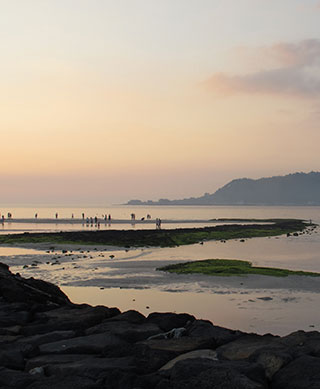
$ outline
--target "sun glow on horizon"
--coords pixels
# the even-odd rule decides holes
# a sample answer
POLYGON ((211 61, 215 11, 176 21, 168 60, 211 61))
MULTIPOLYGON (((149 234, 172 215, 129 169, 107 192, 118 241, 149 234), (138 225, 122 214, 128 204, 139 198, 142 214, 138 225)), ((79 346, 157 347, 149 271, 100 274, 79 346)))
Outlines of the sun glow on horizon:
POLYGON ((140 197, 186 197, 213 191, 230 179, 245 176, 253 177, 319 169, 317 146, 320 140, 318 128, 320 89, 320 66, 319 13, 312 2, 302 10, 299 0, 277 2, 228 0, 224 3, 205 0, 200 4, 194 0, 186 2, 179 0, 158 2, 154 1, 93 2, 69 0, 61 2, 31 0, 26 4, 14 0, 3 5, 0 18, 3 61, 0 73, 1 91, 0 95, 1 157, 0 174, 4 184, 0 201, 7 201, 18 187, 20 192, 14 195, 17 202, 25 196, 31 199, 87 197, 89 201, 104 197, 110 199, 140 197), (93 188, 80 193, 88 182, 93 188))

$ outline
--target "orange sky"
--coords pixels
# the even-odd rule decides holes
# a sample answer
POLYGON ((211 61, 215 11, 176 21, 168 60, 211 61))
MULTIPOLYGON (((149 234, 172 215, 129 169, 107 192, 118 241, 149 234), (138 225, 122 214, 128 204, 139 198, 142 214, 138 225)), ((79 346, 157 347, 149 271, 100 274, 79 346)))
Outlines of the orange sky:
POLYGON ((316 39, 319 28, 320 7, 317 1, 305 1, 303 8, 298 0, 283 1, 280 6, 277 1, 229 0, 222 5, 220 1, 186 2, 178 0, 160 2, 141 0, 132 2, 45 1, 31 0, 26 4, 14 0, 3 5, 0 18, 3 62, 0 74, 0 107, 1 154, 0 175, 3 184, 0 196, 2 202, 45 202, 106 203, 123 201, 133 198, 147 199, 189 197, 213 191, 233 178, 269 176, 297 171, 319 170, 318 148, 320 137, 318 126, 320 111, 320 40, 316 39))

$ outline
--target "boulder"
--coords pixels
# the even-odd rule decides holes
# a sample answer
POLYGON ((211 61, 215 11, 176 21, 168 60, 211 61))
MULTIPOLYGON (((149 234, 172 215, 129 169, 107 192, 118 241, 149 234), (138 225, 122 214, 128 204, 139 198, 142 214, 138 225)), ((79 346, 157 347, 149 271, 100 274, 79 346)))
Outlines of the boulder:
POLYGON ((133 310, 129 310, 124 312, 119 314, 119 315, 114 316, 109 320, 116 321, 125 321, 130 323, 139 324, 143 323, 146 321, 146 317, 142 314, 137 311, 133 310))
POLYGON ((147 321, 153 323, 157 325, 161 328, 162 331, 167 332, 175 328, 185 327, 189 322, 193 322, 195 319, 195 317, 191 315, 184 313, 179 314, 171 313, 160 313, 154 312, 156 313, 152 313, 147 317, 147 321))
POLYGON ((120 372, 131 371, 135 370, 135 366, 133 358, 129 357, 125 357, 121 358, 96 358, 84 359, 79 361, 61 364, 47 365, 45 369, 46 375, 51 376, 73 376, 90 378, 96 380, 103 377, 107 376, 109 371, 110 372, 117 370, 120 372))
POLYGON ((316 331, 304 332, 306 331, 296 331, 282 338, 281 337, 281 342, 286 346, 290 348, 291 352, 295 358, 303 355, 308 354, 315 356, 320 357, 320 333, 316 331))
POLYGON ((107 332, 102 334, 97 334, 73 338, 50 343, 40 345, 39 348, 41 354, 98 354, 102 353, 105 348, 114 348, 126 343, 123 340, 116 336, 107 332))
POLYGON ((240 331, 231 330, 214 325, 210 322, 205 320, 194 320, 187 328, 187 332, 188 336, 193 337, 199 337, 211 339, 215 343, 216 347, 220 346, 235 340, 239 338, 245 334, 240 331))
POLYGON ((29 304, 33 302, 36 303, 46 304, 50 303, 58 305, 65 305, 70 303, 70 301, 66 295, 55 285, 44 281, 31 278, 27 279, 23 278, 19 275, 15 275, 10 272, 8 266, 2 263, 0 265, 0 295, 8 302, 24 302, 29 304))
POLYGON ((250 356, 250 361, 254 362, 262 366, 265 372, 266 376, 271 381, 274 375, 274 374, 278 372, 281 368, 293 360, 293 358, 289 350, 269 347, 259 349, 250 356))
POLYGON ((39 367, 45 367, 46 365, 61 364, 79 361, 85 359, 91 358, 92 356, 93 355, 85 354, 47 354, 45 355, 41 355, 28 359, 25 365, 25 371, 29 372, 32 369, 39 367))
POLYGON ((183 338, 171 339, 152 339, 141 342, 138 344, 142 344, 154 350, 159 350, 168 351, 174 353, 178 355, 195 350, 207 348, 211 348, 212 344, 211 341, 206 338, 197 338, 181 337, 183 338))
POLYGON ((281 369, 274 375, 271 386, 272 389, 313 389, 320 388, 320 358, 314 357, 308 355, 304 355, 296 359, 281 369))
POLYGON ((211 359, 206 359, 197 358, 193 359, 186 359, 176 363, 171 370, 164 372, 163 379, 156 387, 158 389, 170 388, 181 389, 201 388, 202 389, 212 388, 227 389, 267 389, 267 384, 263 370, 257 365, 241 362, 218 361, 211 359))
POLYGON ((133 343, 144 340, 153 335, 158 334, 162 331, 156 324, 147 322, 139 324, 127 322, 122 320, 115 321, 111 320, 108 320, 86 330, 85 333, 88 335, 103 333, 109 333, 117 336, 125 341, 133 343))
POLYGON ((35 381, 34 377, 30 376, 28 373, 15 370, 12 370, 4 367, 0 367, 0 387, 3 388, 10 389, 8 388, 17 389, 24 389, 28 387, 29 388, 31 384, 35 381))
POLYGON ((93 307, 85 304, 83 305, 63 306, 40 314, 35 315, 35 320, 36 322, 24 327, 23 334, 27 336, 30 335, 41 334, 55 331, 74 330, 72 331, 80 330, 84 330, 97 324, 106 319, 118 314, 120 311, 116 308, 109 308, 101 306, 93 307))
POLYGON ((22 344, 24 343, 28 343, 33 345, 34 346, 39 346, 46 343, 50 343, 75 337, 76 335, 75 331, 55 331, 44 334, 30 336, 28 337, 18 338, 18 343, 22 344))
POLYGON ((219 347, 216 349, 219 359, 236 360, 248 359, 251 355, 260 349, 271 346, 275 348, 283 349, 283 345, 279 341, 279 337, 271 335, 267 335, 261 336, 253 334, 249 334, 251 335, 246 335, 236 340, 219 347))
POLYGON ((200 359, 218 360, 217 358, 217 354, 215 351, 208 349, 202 349, 200 350, 192 351, 181 355, 175 358, 164 365, 160 370, 161 371, 169 370, 175 366, 175 364, 181 361, 188 359, 197 359, 202 358, 200 359))

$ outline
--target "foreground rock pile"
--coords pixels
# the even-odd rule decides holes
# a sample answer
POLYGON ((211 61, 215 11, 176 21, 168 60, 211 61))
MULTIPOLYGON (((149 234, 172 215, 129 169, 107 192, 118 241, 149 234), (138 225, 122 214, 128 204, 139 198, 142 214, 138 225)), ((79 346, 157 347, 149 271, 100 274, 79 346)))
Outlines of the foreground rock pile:
POLYGON ((62 389, 85 388, 186 389, 214 388, 235 389, 277 389, 320 388, 320 333, 299 331, 284 337, 269 335, 260 336, 221 328, 187 314, 153 313, 146 317, 135 311, 120 312, 117 308, 109 308, 101 306, 78 305, 71 303, 58 287, 40 280, 26 279, 11 273, 6 265, 0 264, 0 388, 57 388, 62 389))

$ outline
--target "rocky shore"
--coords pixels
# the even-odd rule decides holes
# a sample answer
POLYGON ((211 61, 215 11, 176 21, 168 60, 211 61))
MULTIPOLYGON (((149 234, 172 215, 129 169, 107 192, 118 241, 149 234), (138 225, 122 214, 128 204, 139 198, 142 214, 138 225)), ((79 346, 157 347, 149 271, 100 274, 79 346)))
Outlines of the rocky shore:
POLYGON ((316 331, 308 332, 299 331, 283 337, 268 334, 264 336, 235 331, 216 326, 209 321, 199 320, 188 314, 152 313, 147 317, 136 311, 120 312, 118 308, 73 304, 57 286, 40 280, 23 278, 18 274, 12 274, 6 265, 0 263, 0 388, 51 388, 70 389, 75 388, 168 389, 172 388, 277 389, 320 388, 320 333, 316 331))

